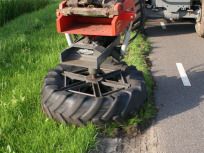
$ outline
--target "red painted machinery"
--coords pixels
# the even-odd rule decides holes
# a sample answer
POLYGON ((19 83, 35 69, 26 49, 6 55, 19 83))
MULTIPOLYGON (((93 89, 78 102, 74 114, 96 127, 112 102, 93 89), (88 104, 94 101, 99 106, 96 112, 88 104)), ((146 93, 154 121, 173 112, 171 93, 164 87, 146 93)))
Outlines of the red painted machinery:
POLYGON ((60 32, 72 34, 92 35, 101 36, 117 36, 121 33, 125 31, 125 29, 129 26, 130 22, 135 20, 135 15, 136 17, 135 10, 136 12, 135 4, 134 0, 124 0, 121 2, 116 2, 112 5, 108 7, 104 8, 86 7, 67 7, 66 3, 68 2, 64 1, 60 4, 59 9, 57 12, 57 31, 60 32))
POLYGON ((58 121, 80 125, 88 122, 92 122, 96 124, 100 124, 110 121, 120 122, 136 112, 138 108, 142 105, 146 98, 146 91, 145 84, 142 73, 133 66, 128 66, 121 60, 126 51, 131 39, 131 32, 140 25, 142 1, 140 0, 66 0, 61 3, 57 12, 57 31, 60 33, 65 33, 69 47, 61 53, 61 64, 55 69, 50 71, 47 76, 46 76, 42 94, 42 106, 45 113, 50 117, 58 121))

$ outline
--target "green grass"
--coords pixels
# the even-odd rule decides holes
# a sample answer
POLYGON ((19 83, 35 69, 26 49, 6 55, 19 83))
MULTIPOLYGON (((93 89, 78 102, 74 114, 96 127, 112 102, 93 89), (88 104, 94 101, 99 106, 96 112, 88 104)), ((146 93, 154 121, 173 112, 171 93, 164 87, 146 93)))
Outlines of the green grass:
MULTIPOLYGON (((65 48, 67 44, 64 36, 57 33, 55 25, 55 11, 58 4, 54 3, 49 5, 42 10, 21 16, 10 22, 5 26, 0 28, 0 153, 55 153, 59 152, 72 153, 82 153, 86 152, 95 145, 98 131, 96 127, 91 124, 85 127, 78 128, 74 126, 69 126, 57 123, 46 118, 41 111, 40 100, 40 94, 43 78, 49 69, 55 67, 59 62, 59 53, 65 48)), ((149 69, 145 61, 145 53, 146 55, 151 47, 141 34, 131 45, 129 48, 129 53, 125 60, 130 64, 137 66, 139 70, 143 71, 148 85, 149 97, 153 96, 152 95, 152 91, 153 83, 149 69)), ((141 110, 137 117, 130 119, 124 127, 131 125, 140 123, 152 117, 154 113, 153 105, 150 98, 149 100, 141 110)))
POLYGON ((153 97, 154 86, 154 82, 153 78, 151 74, 149 62, 147 57, 149 54, 151 50, 151 46, 150 43, 144 35, 140 34, 133 42, 129 47, 128 50, 129 50, 127 56, 126 55, 125 60, 129 65, 133 65, 137 67, 137 69, 143 72, 145 80, 147 86, 148 98, 146 102, 142 108, 140 110, 136 118, 132 118, 129 124, 132 125, 132 123, 141 124, 145 124, 150 120, 155 117, 157 110, 154 104, 153 97))
POLYGON ((1 26, 10 20, 24 13, 33 11, 43 7, 48 4, 50 0, 0 0, 0 26, 1 26))
POLYGON ((131 132, 135 132, 139 129, 135 129, 139 126, 142 127, 138 130, 142 130, 146 128, 155 116, 157 112, 157 110, 154 103, 153 98, 154 83, 150 70, 150 65, 148 65, 148 61, 147 57, 149 54, 151 50, 151 48, 150 44, 144 35, 140 34, 139 34, 137 38, 130 44, 128 48, 128 52, 124 59, 127 64, 135 66, 138 70, 143 72, 145 80, 147 87, 148 94, 148 98, 142 108, 140 108, 139 112, 136 113, 134 117, 131 118, 124 123, 120 125, 115 123, 113 123, 105 125, 105 131, 103 128, 102 130, 105 134, 111 137, 115 137, 116 135, 120 135, 122 134, 118 134, 118 130, 116 129, 120 129, 119 132, 121 131, 126 134, 134 134, 131 132), (132 129, 134 129, 136 130, 132 130, 132 129))
POLYGON ((31 153, 54 153, 58 152, 73 153, 84 153, 95 143, 97 131, 95 127, 91 124, 86 127, 77 128, 73 126, 60 125, 46 118, 41 111, 40 102, 40 92, 43 78, 49 69, 55 67, 59 61, 59 54, 66 46, 66 41, 64 36, 57 34, 55 24, 55 9, 57 8, 57 4, 53 4, 40 11, 24 15, 12 21, 0 29, 0 152, 31 153))

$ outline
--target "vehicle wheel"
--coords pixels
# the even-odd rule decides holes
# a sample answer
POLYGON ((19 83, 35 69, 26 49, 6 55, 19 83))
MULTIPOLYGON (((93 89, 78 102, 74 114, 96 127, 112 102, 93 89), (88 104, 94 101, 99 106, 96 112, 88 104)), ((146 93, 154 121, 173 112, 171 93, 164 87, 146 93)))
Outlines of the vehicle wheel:
POLYGON ((142 0, 135 0, 136 12, 136 16, 137 14, 135 21, 133 23, 132 29, 133 31, 135 30, 139 30, 137 29, 142 30, 144 29, 144 23, 145 19, 144 12, 144 1, 142 0))
POLYGON ((204 38, 204 0, 201 0, 201 10, 200 15, 197 20, 197 22, 195 26, 196 31, 199 36, 204 38))
MULTIPOLYGON (((145 84, 142 73, 136 70, 135 67, 129 66, 131 67, 126 66, 125 70, 121 72, 126 82, 131 85, 128 89, 115 92, 107 96, 97 98, 92 96, 79 94, 68 91, 63 89, 65 81, 64 77, 62 74, 65 70, 71 72, 76 71, 77 67, 71 66, 60 65, 55 69, 50 71, 45 78, 43 87, 42 92, 42 106, 43 110, 49 117, 61 122, 79 125, 83 125, 89 122, 96 124, 102 124, 109 121, 122 121, 132 114, 136 112, 139 107, 143 104, 147 97, 145 84)), ((70 79, 66 81, 74 81, 70 79)))

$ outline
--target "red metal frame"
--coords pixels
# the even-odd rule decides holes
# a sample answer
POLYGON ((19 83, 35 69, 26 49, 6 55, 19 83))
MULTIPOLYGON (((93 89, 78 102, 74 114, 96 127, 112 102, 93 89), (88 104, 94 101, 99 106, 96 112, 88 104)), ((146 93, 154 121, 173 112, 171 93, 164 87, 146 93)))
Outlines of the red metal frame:
MULTIPOLYGON (((116 36, 118 35, 126 29, 130 22, 134 20, 135 18, 135 5, 133 0, 123 0, 122 3, 117 3, 114 7, 114 9, 118 10, 119 14, 119 15, 114 16, 113 18, 92 17, 73 15, 65 16, 59 13, 57 13, 57 31, 61 33, 78 34, 84 35, 107 36, 116 36)), ((61 9, 65 7, 66 7, 66 2, 64 1, 60 4, 59 8, 61 9)))

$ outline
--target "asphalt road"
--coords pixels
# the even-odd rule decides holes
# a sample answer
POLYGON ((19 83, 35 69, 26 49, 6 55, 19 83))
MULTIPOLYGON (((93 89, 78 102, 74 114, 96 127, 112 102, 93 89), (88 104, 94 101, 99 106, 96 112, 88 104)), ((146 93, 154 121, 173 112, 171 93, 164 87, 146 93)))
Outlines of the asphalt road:
POLYGON ((152 62, 152 73, 156 82, 155 96, 156 104, 159 110, 155 123, 151 129, 153 131, 154 139, 154 149, 149 148, 147 152, 168 153, 204 153, 204 39, 198 37, 194 30, 194 25, 190 23, 167 23, 165 27, 162 28, 158 19, 157 21, 149 22, 147 27, 146 32, 152 45, 152 52, 150 55, 150 59, 152 62), (186 71, 191 86, 184 86, 177 68, 175 63, 181 63, 186 71))

